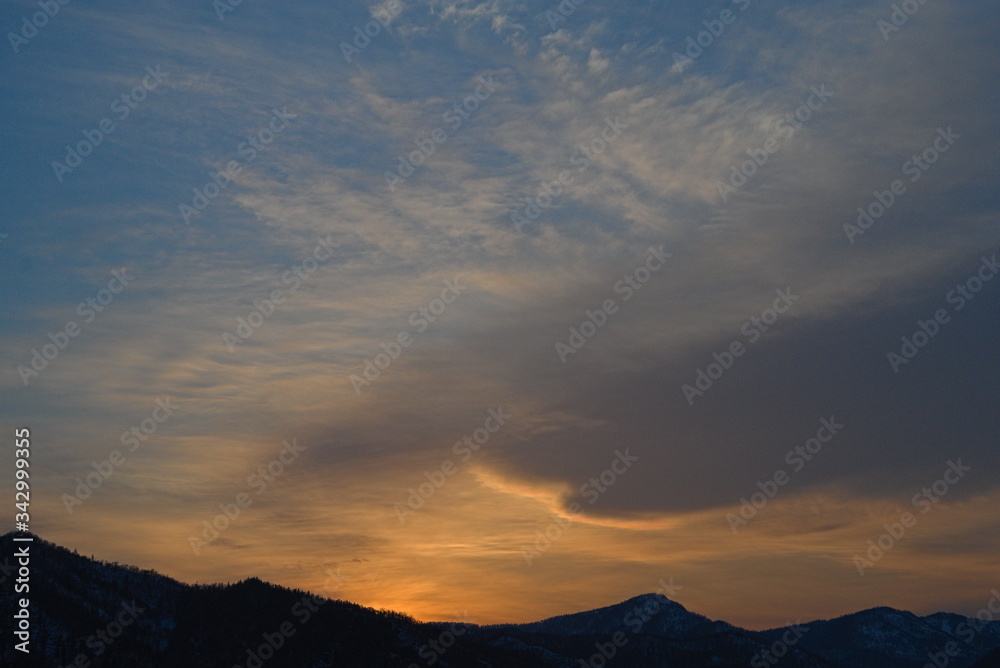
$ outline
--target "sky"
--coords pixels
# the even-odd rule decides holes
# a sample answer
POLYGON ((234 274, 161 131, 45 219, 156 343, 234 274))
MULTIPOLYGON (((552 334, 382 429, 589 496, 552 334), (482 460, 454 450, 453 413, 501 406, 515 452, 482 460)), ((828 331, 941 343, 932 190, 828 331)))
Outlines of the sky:
MULTIPOLYGON (((31 531, 84 554, 150 568, 187 582, 232 582, 252 576, 430 620, 526 622, 663 590, 690 610, 755 630, 885 605, 914 611, 975 613, 1000 585, 1000 503, 997 402, 1000 220, 998 13, 986 0, 679 3, 515 0, 346 2, 196 1, 51 4, 15 0, 0 8, 6 50, 0 60, 0 301, 0 424, 11 445, 15 428, 31 428, 31 531)), ((12 445, 0 473, 13 481, 12 445)))

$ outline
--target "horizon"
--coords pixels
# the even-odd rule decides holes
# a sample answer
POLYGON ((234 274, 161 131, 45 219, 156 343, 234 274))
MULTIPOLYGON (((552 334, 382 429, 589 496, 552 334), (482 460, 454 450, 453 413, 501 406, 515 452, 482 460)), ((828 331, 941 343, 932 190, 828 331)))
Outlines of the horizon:
MULTIPOLYGON (((724 619, 714 619, 689 608, 661 591, 665 587, 670 591, 677 587, 662 582, 660 590, 640 593, 621 600, 586 609, 569 611, 542 618, 511 622, 489 623, 480 623, 472 621, 463 621, 463 623, 478 626, 488 626, 497 624, 528 625, 553 619, 617 607, 641 599, 651 597, 662 597, 690 613, 703 616, 713 621, 729 622, 724 619)), ((189 587, 234 586, 252 580, 287 589, 299 589, 282 585, 251 575, 236 581, 226 582, 186 582, 152 569, 145 569, 139 564, 115 563, 101 558, 96 555, 85 555, 74 551, 75 556, 110 567, 135 567, 189 587)), ((912 614, 921 619, 938 614, 957 614, 972 620, 978 619, 973 615, 963 615, 953 611, 941 610, 921 615, 912 611, 884 605, 878 605, 825 618, 790 620, 787 625, 828 621, 876 610, 885 609, 912 614)), ((456 619, 420 619, 413 617, 418 623, 433 624, 453 623, 456 619)), ((32 532, 26 532, 36 539, 53 546, 73 552, 73 548, 51 542, 32 532)), ((752 631, 764 631, 777 629, 783 626, 760 628, 739 627, 752 631)), ((1000 594, 994 588, 989 603, 1000 600, 1000 594)), ((323 595, 324 589, 317 590, 301 590, 314 595, 323 595)), ((330 600, 341 600, 357 605, 356 601, 326 596, 330 600)), ((23 532, 11 531, 0 538, 16 535, 23 532)), ((385 608, 373 608, 366 606, 374 610, 401 611, 385 608)))
MULTIPOLYGON (((755 631, 877 607, 974 615, 1000 586, 1000 460, 997 454, 1000 299, 1000 151, 997 40, 1000 16, 985 0, 851 0, 804 7, 772 0, 718 0, 691 7, 636 0, 613 6, 577 0, 357 0, 339 4, 173 0, 142 7, 120 0, 101 6, 13 0, 0 8, 4 35, 0 250, 2 290, 0 424, 8 439, 30 430, 30 529, 61 545, 191 582, 258 579, 315 591, 334 573, 345 600, 425 618, 512 624, 601 607, 675 583, 674 601, 699 614, 755 631)), ((0 478, 15 486, 14 452, 0 460, 0 478)))

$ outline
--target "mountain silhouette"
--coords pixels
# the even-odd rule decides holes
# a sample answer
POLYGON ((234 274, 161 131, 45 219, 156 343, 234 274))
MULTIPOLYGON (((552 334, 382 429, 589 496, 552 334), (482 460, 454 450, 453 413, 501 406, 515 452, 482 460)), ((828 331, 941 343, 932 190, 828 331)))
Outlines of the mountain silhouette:
MULTIPOLYGON (((724 666, 827 668, 869 666, 883 668, 964 667, 985 668, 1000 666, 1000 621, 983 622, 947 612, 920 617, 908 612, 882 607, 825 620, 756 632, 704 617, 659 594, 645 594, 610 606, 524 624, 477 625, 461 623, 421 623, 402 613, 369 608, 271 584, 253 577, 233 584, 187 585, 150 570, 95 560, 33 536, 31 547, 31 654, 16 651, 9 637, 0 650, 1 666, 105 668, 325 668, 329 667, 474 668, 574 668, 583 667, 676 668, 724 666)), ((10 620, 18 597, 10 583, 15 574, 15 534, 10 532, 0 538, 0 600, 10 620)))

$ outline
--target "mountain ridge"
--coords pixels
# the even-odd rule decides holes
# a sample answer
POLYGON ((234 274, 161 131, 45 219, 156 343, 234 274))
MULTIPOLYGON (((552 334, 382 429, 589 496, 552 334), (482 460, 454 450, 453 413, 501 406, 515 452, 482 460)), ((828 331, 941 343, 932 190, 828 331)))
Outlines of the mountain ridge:
MULTIPOLYGON (((133 666, 212 666, 257 668, 256 664, 318 668, 328 666, 477 667, 528 666, 572 668, 579 666, 635 666, 652 668, 737 665, 824 668, 873 665, 888 668, 922 668, 936 656, 949 666, 985 668, 1000 649, 1000 621, 981 622, 955 613, 940 612, 920 617, 910 612, 880 606, 833 618, 754 632, 692 612, 661 593, 640 594, 619 603, 527 623, 484 625, 418 621, 402 613, 376 609, 277 585, 252 577, 230 584, 187 584, 151 570, 89 558, 32 534, 32 656, 24 657, 5 644, 0 653, 3 665, 104 667, 133 666)), ((13 531, 0 537, 5 567, 15 547, 13 531)), ((9 587, 0 594, 0 601, 12 609, 14 594, 9 587)))

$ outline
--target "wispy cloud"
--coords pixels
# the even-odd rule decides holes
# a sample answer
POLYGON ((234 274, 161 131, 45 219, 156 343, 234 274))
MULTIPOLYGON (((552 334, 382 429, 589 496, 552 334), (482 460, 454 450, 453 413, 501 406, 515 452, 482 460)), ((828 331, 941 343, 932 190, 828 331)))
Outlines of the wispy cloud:
MULTIPOLYGON (((830 7, 788 7, 756 1, 688 67, 676 72, 673 54, 732 2, 697 8, 586 3, 552 27, 547 2, 435 2, 409 2, 350 64, 338 46, 388 4, 280 6, 245 2, 220 21, 210 6, 64 6, 58 18, 20 53, 8 52, 2 193, 6 213, 0 257, 5 317, 0 346, 4 425, 32 424, 46 444, 38 459, 39 531, 48 538, 202 582, 253 574, 307 587, 333 562, 353 571, 346 597, 440 619, 472 605, 459 592, 495 587, 478 620, 522 620, 625 598, 662 577, 683 574, 685 605, 752 627, 888 602, 928 611, 969 600, 997 551, 990 539, 944 542, 983 531, 993 519, 996 474, 994 388, 997 285, 989 285, 899 379, 884 356, 997 246, 996 127, 994 17, 986 3, 928 3, 887 41, 876 27, 885 3, 843 2, 830 7), (849 557, 940 462, 960 454, 976 462, 975 474, 861 585, 849 557), (739 537, 721 519, 825 414, 847 418, 852 427, 739 537), (413 520, 401 528, 391 508, 418 473, 439 466, 452 444, 497 404, 511 407, 512 423, 413 520), (309 446, 301 467, 287 473, 198 560, 192 560, 186 537, 289 437, 309 446), (643 459, 529 569, 518 549, 577 499, 580 487, 624 447, 643 459), (58 500, 168 394, 182 408, 71 517, 58 500), (553 350, 653 247, 664 246, 671 259, 565 366, 553 350), (788 286, 802 298, 692 407, 680 390, 788 286), (26 388, 16 370, 123 266, 136 279, 26 388), (170 74, 61 184, 50 166, 143 77, 148 66, 170 74), (349 380, 457 275, 467 289, 361 394, 349 380), (908 192, 854 244, 842 227, 897 177, 908 192), (222 338, 278 287, 290 296, 233 352, 222 338), (900 171, 945 126, 962 136, 917 182, 900 171), (178 209, 234 159, 243 167, 187 225, 178 209), (402 184, 390 190, 385 175, 439 127, 447 135, 402 184), (565 171, 572 177, 537 218, 518 229, 510 215, 565 171), (781 145, 723 202, 718 183, 775 136, 781 145), (326 238, 337 247, 295 290, 282 278, 326 238), (285 108, 294 119, 249 161, 239 148, 285 108), (456 128, 446 113, 475 93, 483 76, 496 87, 456 128), (788 120, 821 85, 832 94, 806 120, 788 120), (777 575, 837 594, 824 598, 774 586, 777 575), (627 126, 591 158, 609 121, 627 126), (736 602, 748 596, 766 602, 751 620, 736 602), (550 591, 548 609, 518 591, 550 591), (916 593, 906 583, 919 575, 931 584, 916 593)), ((0 13, 0 23, 12 26, 31 5, 18 1, 0 13)))

